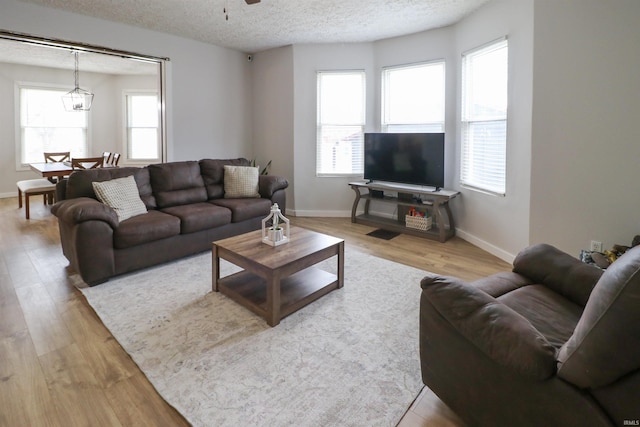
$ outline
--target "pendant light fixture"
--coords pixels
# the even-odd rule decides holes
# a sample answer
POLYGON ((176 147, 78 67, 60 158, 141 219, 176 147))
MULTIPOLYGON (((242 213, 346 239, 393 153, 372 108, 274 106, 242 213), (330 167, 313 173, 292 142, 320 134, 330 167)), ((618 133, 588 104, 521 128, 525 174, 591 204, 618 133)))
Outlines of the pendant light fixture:
POLYGON ((66 94, 62 96, 63 103, 66 111, 86 111, 90 110, 94 95, 94 94, 79 87, 78 53, 78 51, 73 51, 75 63, 74 74, 75 88, 66 94))

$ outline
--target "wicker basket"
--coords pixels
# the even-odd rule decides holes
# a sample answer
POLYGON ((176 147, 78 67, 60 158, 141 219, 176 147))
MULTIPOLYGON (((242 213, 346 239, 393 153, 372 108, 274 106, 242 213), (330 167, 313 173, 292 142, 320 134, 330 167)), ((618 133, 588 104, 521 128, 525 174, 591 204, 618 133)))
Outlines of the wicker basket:
POLYGON ((426 231, 430 229, 432 225, 432 217, 424 217, 405 215, 405 219, 406 227, 411 228, 417 229, 422 231, 426 231))

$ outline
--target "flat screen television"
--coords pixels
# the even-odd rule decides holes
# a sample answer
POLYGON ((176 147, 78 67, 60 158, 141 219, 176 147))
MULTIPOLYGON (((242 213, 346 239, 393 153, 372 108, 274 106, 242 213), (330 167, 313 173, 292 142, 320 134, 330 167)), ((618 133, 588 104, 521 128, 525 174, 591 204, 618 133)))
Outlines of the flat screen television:
POLYGON ((435 187, 437 191, 444 186, 444 133, 365 133, 364 144, 364 179, 371 181, 379 181, 435 187))

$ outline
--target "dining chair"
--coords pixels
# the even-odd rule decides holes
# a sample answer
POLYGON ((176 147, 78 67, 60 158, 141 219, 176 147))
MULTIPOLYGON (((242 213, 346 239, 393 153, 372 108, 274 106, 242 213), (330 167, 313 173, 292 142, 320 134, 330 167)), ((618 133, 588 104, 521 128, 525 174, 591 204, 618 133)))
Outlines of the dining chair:
POLYGON ((23 207, 23 195, 24 197, 25 213, 26 219, 30 219, 30 196, 37 195, 43 195, 45 206, 48 200, 50 200, 52 204, 55 200, 56 190, 56 184, 44 178, 34 179, 17 181, 19 209, 23 207))
POLYGON ((121 155, 120 153, 113 153, 112 158, 110 164, 110 166, 115 167, 117 167, 120 159, 121 155))
POLYGON ((44 152, 45 163, 70 161, 70 152, 66 151, 68 152, 44 152))
POLYGON ((103 153, 103 166, 107 166, 111 165, 112 160, 114 153, 113 153, 106 151, 104 152, 103 153))
POLYGON ((104 157, 100 156, 100 157, 75 158, 72 158, 71 162, 72 164, 72 169, 76 170, 79 169, 90 169, 103 167, 104 161, 104 157))
MULTIPOLYGON (((39 195, 43 195, 43 200, 44 204, 55 202, 56 184, 57 180, 54 178, 41 178, 37 179, 23 180, 17 182, 19 208, 22 208, 24 199, 25 213, 26 219, 30 219, 30 196, 39 195)), ((70 157, 70 152, 44 152, 45 163, 69 161, 70 157)))
MULTIPOLYGON (((44 152, 45 163, 50 163, 70 161, 70 152, 44 152)), ((59 180, 54 177, 48 179, 50 182, 55 183, 59 180)))

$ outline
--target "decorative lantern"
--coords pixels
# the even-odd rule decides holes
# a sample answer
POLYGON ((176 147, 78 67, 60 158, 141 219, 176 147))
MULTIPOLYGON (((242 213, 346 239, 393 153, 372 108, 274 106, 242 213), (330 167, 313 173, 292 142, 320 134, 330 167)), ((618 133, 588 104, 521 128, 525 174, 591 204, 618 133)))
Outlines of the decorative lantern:
POLYGON ((274 203, 268 216, 262 220, 262 242, 272 246, 278 246, 289 242, 290 234, 290 227, 289 220, 285 217, 282 214, 277 203, 274 203), (266 225, 270 220, 272 225, 266 225))
POLYGON ((66 111, 90 111, 94 95, 93 93, 79 87, 78 51, 74 51, 75 64, 74 71, 75 88, 62 96, 63 104, 66 111))

